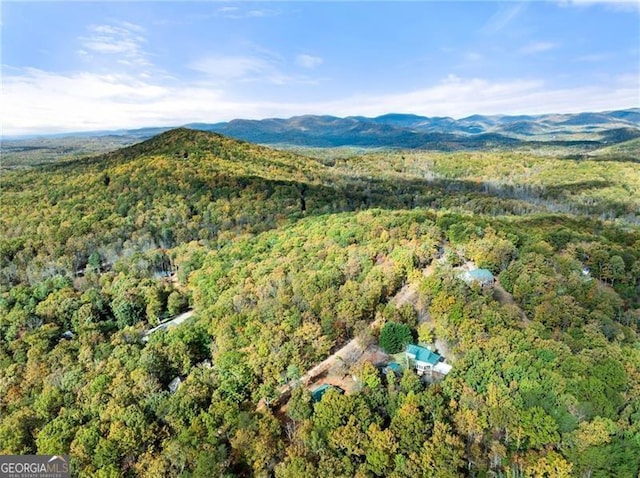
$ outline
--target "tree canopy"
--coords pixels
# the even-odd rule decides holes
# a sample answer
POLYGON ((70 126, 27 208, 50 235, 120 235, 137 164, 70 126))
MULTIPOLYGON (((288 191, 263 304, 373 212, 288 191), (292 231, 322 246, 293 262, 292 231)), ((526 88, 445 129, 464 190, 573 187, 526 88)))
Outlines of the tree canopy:
POLYGON ((578 160, 508 151, 451 153, 380 151, 326 161, 261 147, 214 135, 181 129, 109 154, 15 172, 2 171, 0 267, 0 454, 69 454, 77 476, 392 476, 553 476, 636 477, 640 469, 640 232, 635 219, 640 176, 629 162, 578 160), (397 353, 415 337, 435 339, 446 347, 453 369, 443 380, 430 383, 409 370, 384 375, 370 362, 344 372, 357 378, 358 387, 343 394, 331 388, 315 404, 303 374, 356 336, 361 344, 397 353), (494 290, 461 281, 458 267, 471 262, 490 269, 499 279, 494 290), (194 317, 167 330, 147 331, 191 307, 194 317), (394 299, 405 285, 414 288, 410 305, 394 299), (291 396, 278 401, 282 387, 290 387, 291 396))

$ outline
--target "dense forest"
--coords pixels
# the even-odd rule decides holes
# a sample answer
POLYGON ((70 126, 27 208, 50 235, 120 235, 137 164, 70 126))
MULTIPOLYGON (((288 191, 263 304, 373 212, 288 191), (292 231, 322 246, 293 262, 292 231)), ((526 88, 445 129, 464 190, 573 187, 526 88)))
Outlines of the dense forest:
POLYGON ((179 128, 115 152, 1 173, 0 265, 0 454, 70 454, 74 476, 101 477, 321 476, 396 477, 637 477, 640 471, 640 177, 637 149, 624 147, 576 157, 549 150, 477 152, 380 151, 350 155, 328 149, 303 154, 261 147, 215 134, 179 128), (385 374, 374 360, 358 360, 340 365, 355 384, 344 393, 334 386, 318 399, 303 374, 353 339, 362 350, 375 349, 387 324, 406 332, 402 343, 439 343, 453 371, 430 381, 410 369, 385 374), (498 278, 495 288, 462 281, 458 270, 472 261, 498 278), (179 326, 148 333, 151 328, 191 308, 194 314, 179 326), (412 300, 401 304, 398 297, 413 291, 412 300))

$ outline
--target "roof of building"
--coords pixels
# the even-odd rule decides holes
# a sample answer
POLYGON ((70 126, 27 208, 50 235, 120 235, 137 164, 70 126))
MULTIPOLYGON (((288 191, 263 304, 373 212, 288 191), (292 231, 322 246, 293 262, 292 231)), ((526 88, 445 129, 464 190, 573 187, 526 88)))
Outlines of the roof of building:
POLYGON ((325 393, 330 389, 334 389, 341 393, 345 392, 339 387, 334 386, 330 384, 323 384, 311 392, 312 398, 313 403, 319 402, 322 398, 325 393))
POLYGON ((398 374, 402 373, 402 366, 396 362, 389 362, 386 367, 386 369, 388 369, 398 374))
POLYGON ((323 384, 311 392, 312 393, 312 397, 314 401, 319 401, 327 390, 332 386, 329 384, 323 384))
POLYGON ((478 268, 467 272, 469 279, 481 282, 493 282, 494 278, 493 274, 487 269, 478 268))
POLYGON ((68 330, 64 332, 61 335, 62 338, 67 339, 69 340, 74 338, 74 335, 72 331, 68 330))
POLYGON ((406 347, 406 354, 415 356, 414 360, 432 365, 434 365, 438 363, 441 357, 440 355, 429 350, 427 348, 416 345, 411 344, 406 347))
POLYGON ((436 372, 438 372, 444 375, 447 375, 452 369, 452 365, 444 363, 445 362, 441 362, 437 364, 436 364, 433 369, 436 372))
POLYGON ((168 386, 169 390, 171 393, 175 393, 180 387, 182 382, 181 377, 177 376, 170 382, 168 386))

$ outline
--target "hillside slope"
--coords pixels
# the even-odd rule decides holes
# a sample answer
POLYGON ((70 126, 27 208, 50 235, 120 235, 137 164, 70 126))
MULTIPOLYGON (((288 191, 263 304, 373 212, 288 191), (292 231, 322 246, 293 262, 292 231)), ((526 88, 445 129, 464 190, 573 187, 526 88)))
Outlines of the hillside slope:
POLYGON ((247 143, 211 133, 180 128, 115 152, 22 171, 3 172, 0 202, 0 384, 0 454, 69 454, 74 475, 83 477, 264 476, 636 476, 640 470, 640 348, 640 231, 635 223, 640 179, 636 164, 627 160, 567 160, 520 152, 380 152, 318 160, 247 143), (317 402, 297 378, 354 338, 384 365, 392 357, 377 345, 385 329, 405 331, 402 341, 443 344, 453 369, 446 377, 418 376, 400 354, 401 373, 384 375, 370 362, 334 366, 353 386, 343 395, 331 389, 317 402), (492 272, 514 301, 499 301, 491 289, 460 280, 457 266, 471 262, 492 272), (416 284, 413 303, 398 304, 392 299, 406 283, 416 284), (176 316, 188 318, 177 327, 145 333, 161 322, 176 316), (285 384, 293 389, 285 409, 271 407, 285 384), (414 302, 430 319, 420 324, 414 302))
POLYGON ((2 216, 0 226, 4 231, 0 259, 3 281, 27 280, 16 269, 37 276, 46 269, 52 274, 63 272, 72 275, 85 267, 91 254, 96 254, 112 265, 119 257, 160 247, 169 248, 194 240, 220 242, 241 233, 255 233, 307 215, 380 207, 390 209, 410 209, 415 207, 460 208, 473 211, 518 214, 549 211, 563 211, 637 222, 640 180, 632 163, 626 161, 605 163, 535 158, 527 154, 499 153, 379 153, 340 159, 328 163, 231 139, 217 134, 181 128, 169 131, 144 142, 104 155, 62 163, 35 170, 3 174, 2 216))

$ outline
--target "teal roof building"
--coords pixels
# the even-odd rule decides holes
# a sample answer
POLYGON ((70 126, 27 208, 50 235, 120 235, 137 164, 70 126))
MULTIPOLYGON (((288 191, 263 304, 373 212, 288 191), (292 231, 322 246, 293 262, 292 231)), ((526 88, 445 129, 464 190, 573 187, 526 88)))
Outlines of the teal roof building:
POLYGON ((320 401, 326 392, 331 389, 337 390, 341 394, 345 392, 339 387, 334 386, 330 384, 323 384, 311 392, 312 398, 312 403, 316 403, 320 401))
POLYGON ((397 375, 402 375, 403 370, 401 365, 399 363, 395 362, 389 362, 385 368, 384 367, 383 373, 388 374, 386 373, 392 372, 397 375))
POLYGON ((421 364, 432 367, 436 365, 440 361, 441 357, 439 354, 435 353, 424 347, 416 345, 411 344, 406 347, 405 353, 407 358, 414 361, 416 365, 421 364))
POLYGON ((484 286, 493 286, 495 279, 491 271, 481 268, 476 269, 464 272, 461 277, 465 282, 470 283, 476 282, 484 286))
POLYGON ((436 372, 443 375, 447 375, 452 369, 452 365, 445 363, 444 358, 440 355, 432 351, 425 347, 411 344, 406 347, 405 352, 405 356, 407 360, 407 365, 414 367, 419 376, 427 372, 431 375, 431 372, 436 372))

